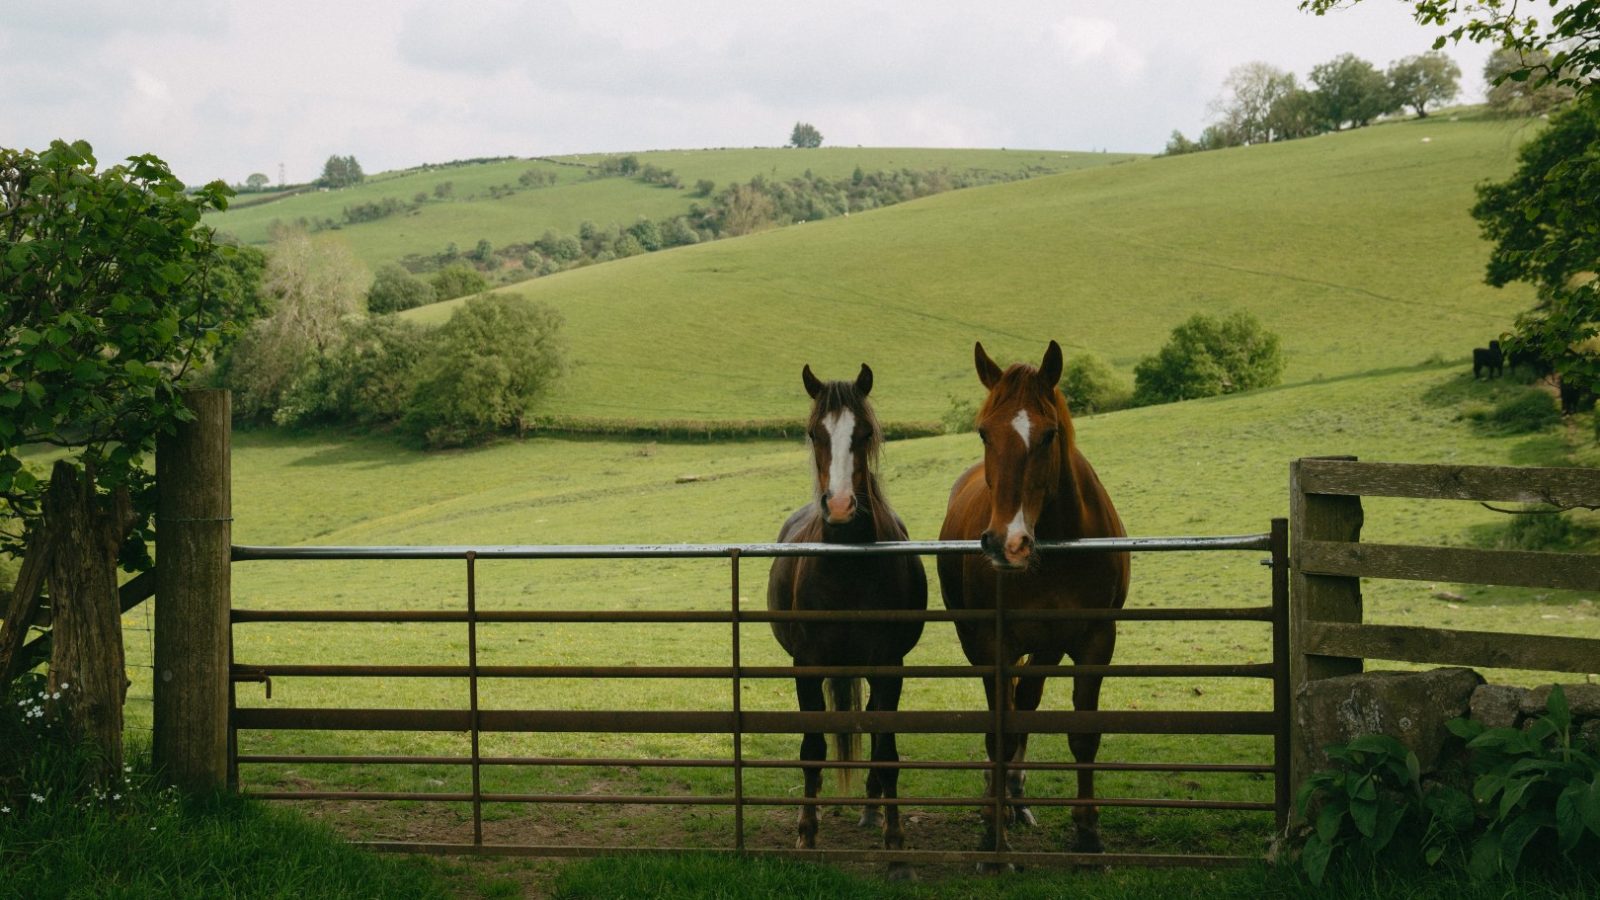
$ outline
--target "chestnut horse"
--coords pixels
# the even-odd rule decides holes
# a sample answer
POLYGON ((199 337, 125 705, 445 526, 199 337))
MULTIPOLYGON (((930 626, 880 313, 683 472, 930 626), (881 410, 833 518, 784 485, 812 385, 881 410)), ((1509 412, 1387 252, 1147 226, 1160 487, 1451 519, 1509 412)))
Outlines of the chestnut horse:
MULTIPOLYGON (((995 609, 997 591, 1003 590, 1006 611, 1121 608, 1127 596, 1130 562, 1126 552, 1045 555, 1034 551, 1034 541, 1126 536, 1124 527, 1096 473, 1078 449, 1068 408, 1057 386, 1063 368, 1062 349, 1052 340, 1039 368, 1018 363, 1002 371, 977 343, 974 357, 979 378, 989 393, 975 420, 985 457, 955 480, 940 540, 979 540, 986 555, 939 556, 937 566, 944 603, 950 610, 995 609)), ((1109 663, 1116 639, 1115 621, 1011 620, 999 640, 1003 663, 1054 666, 1067 654, 1080 666, 1109 663)), ((1045 679, 1041 676, 1008 678, 998 694, 992 678, 986 679, 990 709, 1033 711, 1039 707, 1045 679)), ((957 630, 966 657, 973 665, 993 666, 998 645, 992 620, 958 621, 957 630)), ((1020 767, 1008 771, 1006 791, 1017 802, 1024 796, 1026 733, 1005 735, 998 750, 995 734, 987 735, 987 752, 1020 767)), ((1086 805, 1073 807, 1078 852, 1101 852, 1096 807, 1086 805)), ((1084 711, 1097 709, 1102 678, 1079 675, 1073 679, 1073 708, 1084 711)), ((1077 762, 1093 763, 1101 734, 1070 732, 1069 745, 1077 762)), ((1093 799, 1093 769, 1078 770, 1078 797, 1093 799)), ((1006 814, 1020 824, 1036 824, 1031 812, 1020 801, 1006 814)), ((1005 849, 991 817, 986 847, 1005 849)), ((1000 786, 990 785, 998 798, 1000 786)))
MULTIPOLYGON (((907 530, 890 506, 871 468, 881 446, 882 432, 866 398, 872 387, 872 371, 864 363, 855 381, 820 382, 806 365, 802 373, 803 385, 814 401, 806 431, 813 457, 814 500, 794 512, 781 528, 778 541, 852 544, 906 540, 907 530)), ((926 610, 927 579, 920 559, 912 556, 815 557, 780 557, 774 562, 768 584, 768 605, 770 610, 926 610)), ((836 623, 785 621, 772 623, 777 640, 799 666, 899 666, 921 636, 923 622, 860 622, 836 623)), ((882 826, 885 849, 902 849, 904 841, 898 806, 868 804, 863 811, 861 826, 882 826)), ((896 711, 902 687, 901 676, 869 677, 868 710, 896 711)), ((860 677, 826 678, 834 709, 860 710, 860 677)), ((795 684, 801 711, 825 710, 823 677, 796 677, 795 684)), ((872 768, 867 778, 867 798, 897 798, 897 767, 872 768)), ((797 848, 814 849, 818 824, 817 806, 805 805, 799 812, 797 848)), ((894 733, 872 734, 871 757, 874 761, 899 761, 894 733)), ((806 733, 801 744, 801 761, 821 761, 827 755, 821 733, 806 733)), ((859 734, 836 734, 836 758, 849 761, 859 756, 859 734)), ((821 780, 821 767, 803 766, 805 797, 817 798, 821 780)), ((849 785, 849 769, 840 769, 840 784, 849 785)), ((908 868, 892 865, 891 874, 908 875, 908 868)))

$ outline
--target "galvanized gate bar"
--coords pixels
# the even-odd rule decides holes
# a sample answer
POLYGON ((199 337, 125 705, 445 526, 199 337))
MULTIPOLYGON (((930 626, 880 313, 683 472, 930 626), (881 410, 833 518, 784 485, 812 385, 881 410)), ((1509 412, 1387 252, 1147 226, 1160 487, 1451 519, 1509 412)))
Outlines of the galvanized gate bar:
MULTIPOLYGON (((1043 710, 1007 714, 1003 730, 1009 733, 1042 733, 1076 731, 1136 734, 1276 734, 1274 716, 1271 711, 1203 711, 1043 710)), ((709 711, 555 710, 479 710, 480 730, 490 732, 732 733, 736 726, 732 712, 709 711)), ((997 724, 991 711, 848 711, 794 712, 744 711, 741 731, 748 734, 794 734, 808 732, 987 733, 997 724)), ((469 731, 473 725, 471 712, 463 710, 344 708, 253 708, 236 710, 240 730, 430 731, 469 731)))
MULTIPOLYGON (((1273 621, 1273 606, 1256 607, 1018 610, 1009 615, 1016 621, 1273 621)), ((478 612, 479 623, 574 623, 589 624, 622 623, 652 624, 687 623, 723 624, 732 620, 729 612, 708 610, 640 610, 576 611, 487 610, 478 612)), ((449 610, 284 610, 234 609, 231 614, 233 623, 284 622, 413 623, 454 623, 467 621, 466 612, 449 610)), ((949 622, 987 620, 993 616, 989 610, 860 610, 792 611, 751 610, 740 613, 741 622, 754 623, 793 621, 856 622, 949 622)))
MULTIPOLYGON (((232 560, 327 560, 462 559, 471 551, 480 559, 629 559, 652 558, 722 558, 736 551, 748 559, 794 556, 973 555, 984 553, 978 541, 903 541, 866 544, 796 543, 593 545, 570 545, 314 546, 280 547, 268 546, 233 546, 232 560)), ((1270 550, 1269 534, 1241 535, 1202 537, 1093 538, 1072 541, 1040 541, 1034 547, 1040 552, 1175 552, 1209 550, 1270 550)))
MULTIPOLYGON (((1180 773, 1272 774, 1278 770, 1273 764, 1081 762, 1025 761, 1011 763, 1012 767, 1044 771, 1128 771, 1180 773)), ((480 757, 480 764, 537 767, 729 768, 728 760, 718 758, 552 757, 480 757)), ((436 765, 471 765, 471 756, 335 755, 266 754, 262 755, 237 755, 237 762, 245 764, 436 765)), ((805 767, 862 769, 887 768, 930 770, 977 770, 990 768, 989 762, 930 760, 915 761, 831 760, 814 761, 746 758, 741 762, 744 768, 788 769, 805 767)))
MULTIPOLYGON (((549 665, 545 666, 477 666, 478 678, 631 678, 694 679, 826 677, 892 677, 945 679, 978 677, 992 672, 992 667, 954 666, 610 666, 549 665)), ((1047 677, 1093 676, 1098 677, 1223 677, 1272 678, 1277 670, 1274 663, 1249 664, 1128 664, 1029 666, 1006 666, 1005 674, 1047 677)), ((468 677, 471 667, 440 665, 415 666, 357 665, 240 664, 233 667, 237 677, 404 677, 433 678, 468 677)))

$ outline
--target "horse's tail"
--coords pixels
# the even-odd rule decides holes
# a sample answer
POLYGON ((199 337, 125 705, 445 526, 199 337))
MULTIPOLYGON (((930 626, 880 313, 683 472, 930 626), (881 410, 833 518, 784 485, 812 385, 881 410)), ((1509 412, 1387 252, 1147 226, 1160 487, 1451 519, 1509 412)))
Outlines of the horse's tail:
MULTIPOLYGON (((862 679, 858 677, 831 677, 826 679, 827 689, 825 693, 828 708, 837 711, 856 711, 862 709, 862 679)), ((834 733, 834 759, 845 762, 859 760, 861 756, 861 735, 857 732, 842 732, 834 733)), ((852 789, 855 770, 846 766, 835 769, 837 783, 841 791, 847 792, 852 789)))

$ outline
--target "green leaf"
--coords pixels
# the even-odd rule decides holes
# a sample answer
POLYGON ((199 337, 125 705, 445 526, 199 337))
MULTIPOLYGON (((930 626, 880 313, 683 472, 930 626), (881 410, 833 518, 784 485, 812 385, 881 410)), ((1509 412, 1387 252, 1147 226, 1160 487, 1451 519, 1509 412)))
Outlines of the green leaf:
POLYGON ((1468 869, 1471 874, 1480 879, 1493 877, 1500 870, 1500 837, 1498 831, 1487 831, 1474 844, 1469 858, 1468 869))
POLYGON ((1352 798, 1350 806, 1350 815, 1361 835, 1366 838, 1372 838, 1376 833, 1379 814, 1379 804, 1376 798, 1358 798, 1352 798))
POLYGON ((1336 841, 1344 819, 1346 811, 1343 804, 1330 802, 1323 807, 1319 813, 1316 824, 1316 834, 1327 843, 1331 844, 1336 841))
POLYGON ((1301 861, 1304 869, 1313 884, 1320 885, 1322 881, 1331 856, 1333 846, 1320 839, 1317 835, 1313 834, 1308 838, 1304 847, 1301 852, 1301 861))
POLYGON ((1420 771, 1420 762, 1414 751, 1406 751, 1405 765, 1409 779, 1408 784, 1417 785, 1421 784, 1420 771))
POLYGON ((1457 833, 1464 832, 1472 826, 1476 818, 1475 811, 1471 798, 1463 791, 1447 785, 1440 785, 1429 791, 1425 796, 1425 804, 1437 821, 1441 822, 1452 831, 1457 833))
POLYGON ((1445 853, 1445 846, 1442 844, 1436 844, 1426 848, 1424 852, 1424 858, 1427 864, 1431 867, 1436 865, 1445 853))
POLYGON ((15 490, 23 492, 31 491, 37 486, 38 482, 36 476, 26 468, 20 468, 14 475, 12 479, 12 483, 15 490))
POLYGON ((1596 780, 1589 784, 1580 799, 1580 809, 1585 826, 1596 836, 1600 838, 1600 776, 1597 776, 1596 780))
POLYGON ((1540 780, 1536 777, 1509 780, 1501 797, 1497 819, 1505 819, 1511 811, 1518 805, 1528 789, 1540 780))
POLYGON ((1453 735, 1464 740, 1470 741, 1477 737, 1485 731, 1485 727, 1479 722, 1470 719, 1458 717, 1447 722, 1446 727, 1453 735))
POLYGON ((1512 820, 1506 828, 1501 840, 1501 860, 1506 872, 1514 872, 1518 866, 1522 852, 1527 844, 1537 833, 1541 826, 1532 815, 1525 814, 1512 820))
POLYGON ((1561 685, 1556 683, 1552 688, 1546 703, 1547 711, 1549 717, 1558 730, 1565 731, 1570 724, 1571 720, 1570 708, 1561 685))
POLYGON ((1575 782, 1568 785, 1557 798, 1555 810, 1555 820, 1560 848, 1563 852, 1570 852, 1581 838, 1585 827, 1581 810, 1581 798, 1588 785, 1579 782, 1575 782))
POLYGON ((1396 831, 1404 818, 1404 811, 1400 805, 1393 803, 1383 803, 1378 806, 1378 814, 1375 827, 1368 844, 1373 853, 1378 853, 1390 844, 1396 831))

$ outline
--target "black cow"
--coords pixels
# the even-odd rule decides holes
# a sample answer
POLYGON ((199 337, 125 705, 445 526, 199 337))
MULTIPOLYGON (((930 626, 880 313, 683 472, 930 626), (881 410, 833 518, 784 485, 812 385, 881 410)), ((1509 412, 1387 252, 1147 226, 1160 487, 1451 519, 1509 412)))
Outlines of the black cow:
POLYGON ((1586 387, 1562 379, 1559 384, 1559 394, 1562 411, 1564 415, 1570 415, 1584 410, 1594 405, 1596 399, 1594 393, 1586 387))
POLYGON ((1498 340, 1490 340, 1488 348, 1473 348, 1473 376, 1476 380, 1482 371, 1486 370, 1490 379, 1502 374, 1504 356, 1498 340))

